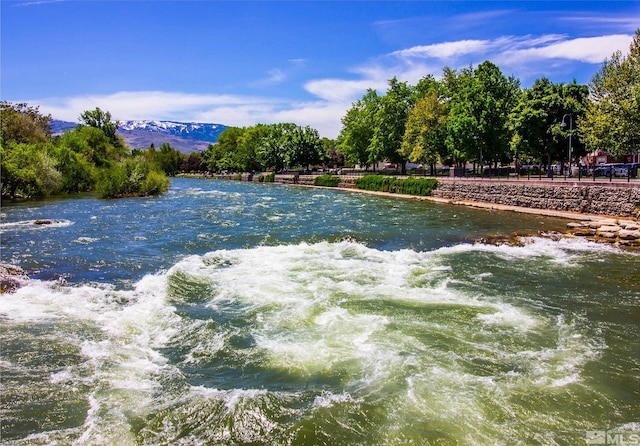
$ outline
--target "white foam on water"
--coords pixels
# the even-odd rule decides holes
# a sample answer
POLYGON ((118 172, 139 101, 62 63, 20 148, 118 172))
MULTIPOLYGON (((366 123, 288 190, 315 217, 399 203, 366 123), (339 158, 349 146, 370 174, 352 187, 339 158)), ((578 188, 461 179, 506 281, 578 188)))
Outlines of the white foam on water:
POLYGON ((79 237, 78 239, 74 240, 74 243, 82 244, 84 245, 93 243, 100 240, 100 238, 84 237, 79 237))
POLYGON ((336 404, 340 404, 348 402, 351 403, 357 403, 348 392, 343 392, 338 394, 329 392, 324 392, 315 398, 312 405, 316 408, 328 408, 333 406, 336 404))
POLYGON ((496 311, 489 314, 480 314, 476 317, 486 324, 491 325, 511 327, 519 331, 527 331, 535 327, 540 321, 523 310, 510 304, 501 303, 495 305, 496 311))
MULTIPOLYGON (((145 276, 129 291, 102 285, 67 286, 52 282, 32 281, 25 287, 0 299, 0 316, 10 323, 36 322, 63 319, 83 321, 99 330, 100 337, 83 339, 79 347, 87 360, 82 369, 66 368, 50 375, 51 384, 86 382, 86 369, 95 388, 89 395, 90 406, 81 443, 135 443, 128 429, 126 412, 140 417, 157 410, 159 393, 167 407, 189 403, 188 395, 222 400, 229 413, 241 409, 246 401, 259 400, 275 394, 287 401, 301 401, 301 396, 264 389, 215 389, 194 385, 187 394, 163 394, 163 376, 180 376, 179 366, 204 364, 223 348, 232 348, 227 337, 240 332, 252 341, 238 356, 259 354, 267 361, 260 367, 286 372, 307 382, 316 377, 329 377, 341 384, 307 401, 310 412, 342 404, 389 400, 389 422, 402 430, 413 420, 428 419, 458 427, 471 439, 492 438, 493 432, 477 434, 492 404, 503 404, 504 410, 519 413, 511 398, 523 390, 541 394, 580 383, 584 365, 599 356, 604 344, 585 328, 579 319, 551 318, 539 310, 500 295, 478 295, 452 285, 449 277, 454 266, 451 254, 479 251, 494 253, 501 259, 544 257, 573 264, 574 252, 602 249, 582 242, 558 242, 534 239, 522 247, 479 245, 460 245, 424 253, 410 250, 384 252, 352 242, 265 246, 250 249, 224 250, 184 258, 165 273, 145 276), (202 285, 201 304, 220 320, 192 320, 178 314, 175 305, 193 305, 191 296, 168 293, 172 279, 202 285), (159 351, 167 346, 180 346, 185 352, 179 365, 173 367, 159 351), (232 327, 226 320, 242 320, 242 329, 232 327), (533 343, 530 338, 544 339, 544 344, 533 343)), ((258 425, 275 430, 275 422, 253 402, 249 406, 258 425)))
POLYGON ((38 219, 34 220, 27 220, 15 222, 0 223, 0 233, 3 233, 7 231, 38 230, 67 227, 75 224, 72 221, 64 219, 38 219), (47 224, 35 224, 39 220, 46 220, 47 224))
POLYGON ((83 385, 94 389, 87 395, 91 405, 79 444, 133 444, 133 440, 124 411, 142 414, 151 409, 155 394, 161 385, 158 379, 167 369, 167 360, 157 351, 181 329, 181 323, 172 306, 167 304, 164 280, 164 276, 146 276, 131 290, 119 290, 107 285, 91 285, 69 286, 60 283, 32 280, 24 287, 0 299, 0 314, 6 323, 16 324, 52 322, 61 323, 70 322, 91 328, 92 335, 84 339, 61 339, 61 342, 77 342, 79 351, 86 359, 82 364, 65 368, 52 374, 49 381, 55 385, 83 385))
POLYGON ((562 237, 558 239, 549 237, 521 237, 524 246, 514 246, 506 244, 499 245, 478 243, 472 244, 462 244, 441 248, 433 252, 443 255, 478 252, 492 253, 505 260, 515 259, 546 258, 555 263, 565 266, 574 266, 584 253, 608 253, 619 252, 619 248, 609 244, 597 243, 582 237, 562 237))

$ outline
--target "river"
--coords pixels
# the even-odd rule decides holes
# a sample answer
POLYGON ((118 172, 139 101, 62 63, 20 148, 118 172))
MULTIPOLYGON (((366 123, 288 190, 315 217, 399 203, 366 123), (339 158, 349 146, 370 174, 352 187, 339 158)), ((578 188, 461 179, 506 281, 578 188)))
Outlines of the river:
POLYGON ((344 191, 213 180, 174 179, 167 195, 106 201, 92 196, 3 205, 0 227, 2 261, 23 267, 31 276, 27 285, 12 294, 0 295, 1 441, 7 444, 149 445, 164 444, 366 445, 429 444, 440 445, 587 444, 607 432, 610 441, 640 439, 640 256, 636 252, 574 238, 525 237, 523 246, 472 243, 476 238, 522 231, 558 230, 567 223, 562 219, 366 195, 344 191), (52 225, 33 225, 36 219, 55 219, 52 225))

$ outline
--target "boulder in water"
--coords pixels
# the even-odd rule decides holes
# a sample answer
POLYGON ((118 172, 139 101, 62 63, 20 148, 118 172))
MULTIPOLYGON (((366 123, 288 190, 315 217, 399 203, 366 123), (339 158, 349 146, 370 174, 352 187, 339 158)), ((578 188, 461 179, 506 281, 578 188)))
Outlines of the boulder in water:
POLYGON ((0 294, 14 292, 19 288, 23 286, 28 277, 22 268, 10 264, 0 263, 0 294))

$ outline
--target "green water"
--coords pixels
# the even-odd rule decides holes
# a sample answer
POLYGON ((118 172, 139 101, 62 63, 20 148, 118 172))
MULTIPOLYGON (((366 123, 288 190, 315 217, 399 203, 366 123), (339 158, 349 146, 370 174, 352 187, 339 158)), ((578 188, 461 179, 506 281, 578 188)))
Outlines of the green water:
POLYGON ((560 229, 564 220, 365 196, 337 191, 216 181, 176 180, 166 197, 101 202, 90 197, 3 207, 2 260, 19 264, 29 271, 33 279, 17 293, 0 298, 2 441, 8 444, 215 444, 366 445, 427 444, 439 445, 586 444, 588 431, 608 430, 632 440, 640 430, 640 329, 638 254, 577 239, 528 238, 523 246, 494 246, 469 242, 477 237, 523 230, 560 229), (56 225, 36 228, 28 223, 37 218, 57 219, 56 225))

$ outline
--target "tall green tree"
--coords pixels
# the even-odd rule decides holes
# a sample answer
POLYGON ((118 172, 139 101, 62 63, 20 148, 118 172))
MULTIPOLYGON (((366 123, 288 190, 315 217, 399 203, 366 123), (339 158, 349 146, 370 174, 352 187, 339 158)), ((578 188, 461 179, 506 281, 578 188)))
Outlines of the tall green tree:
POLYGON ((355 102, 342 119, 343 126, 338 139, 338 147, 340 152, 348 163, 369 166, 377 161, 370 154, 369 148, 373 139, 376 122, 376 114, 380 107, 380 99, 376 91, 372 89, 368 89, 364 96, 359 100, 355 102))
POLYGON ((80 121, 87 126, 99 129, 104 133, 114 147, 119 148, 124 147, 124 142, 117 134, 117 130, 120 124, 120 121, 112 121, 111 113, 107 111, 103 111, 97 107, 96 109, 84 111, 80 116, 80 121))
POLYGON ((17 143, 12 141, 2 147, 2 194, 12 199, 21 198, 38 198, 59 193, 62 183, 62 175, 56 168, 56 162, 50 153, 52 149, 51 144, 46 142, 37 144, 17 143))
POLYGON ((497 66, 486 60, 475 69, 470 67, 457 72, 446 68, 444 75, 445 89, 449 98, 450 113, 448 123, 447 146, 456 159, 479 161, 482 154, 483 161, 497 162, 510 159, 510 145, 511 137, 509 125, 509 116, 513 108, 517 103, 520 92, 519 81, 512 77, 506 78, 497 66))
POLYGON ((376 163, 385 160, 402 165, 404 174, 406 161, 401 150, 402 139, 405 132, 405 126, 411 109, 415 102, 414 90, 405 82, 400 82, 394 77, 389 82, 389 87, 385 95, 381 97, 380 104, 374 119, 375 125, 373 135, 369 149, 369 162, 376 163))
POLYGON ((584 154, 584 145, 580 142, 576 129, 577 123, 583 115, 588 102, 588 89, 586 85, 580 85, 574 82, 570 84, 555 84, 547 78, 542 78, 536 80, 531 88, 525 89, 510 118, 512 129, 517 135, 512 141, 511 146, 520 159, 528 159, 540 160, 544 165, 549 165, 554 161, 564 161, 568 159, 568 135, 573 125, 572 144, 574 157, 584 154), (563 116, 567 130, 562 129, 563 116))
POLYGON ((270 130, 260 141, 260 146, 257 153, 263 164, 267 168, 272 168, 278 171, 291 165, 293 151, 291 133, 295 131, 296 125, 291 123, 279 123, 269 126, 270 130))
POLYGON ((14 104, 4 101, 0 101, 0 146, 10 142, 23 143, 39 143, 44 142, 51 136, 51 129, 50 125, 51 119, 51 115, 44 115, 40 112, 38 107, 32 107, 25 103, 14 104))
POLYGON ((593 77, 589 85, 592 100, 583 119, 579 121, 581 135, 590 150, 597 149, 602 149, 615 156, 620 156, 634 152, 640 152, 640 28, 635 33, 628 54, 624 55, 619 51, 615 52, 610 58, 604 61, 601 68, 593 77))
POLYGON ((440 100, 435 91, 420 98, 414 108, 409 112, 401 147, 401 154, 412 162, 428 164, 432 166, 446 156, 445 131, 445 126, 448 116, 448 111, 445 103, 440 100))
POLYGON ((321 164, 324 160, 324 147, 320 139, 318 131, 308 126, 303 127, 297 126, 288 135, 291 147, 291 152, 289 161, 292 166, 300 166, 306 169, 311 166, 321 164))
POLYGON ((265 170, 268 166, 265 166, 259 154, 263 138, 267 137, 271 131, 270 126, 263 124, 258 124, 256 125, 245 129, 241 138, 240 139, 238 149, 240 158, 245 166, 243 170, 248 172, 265 170))

